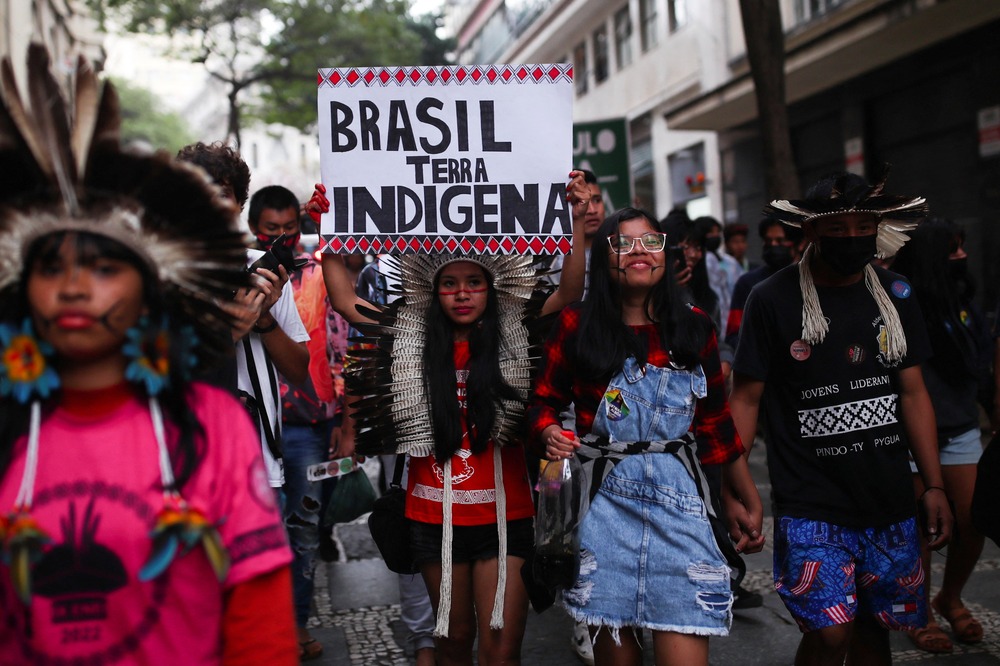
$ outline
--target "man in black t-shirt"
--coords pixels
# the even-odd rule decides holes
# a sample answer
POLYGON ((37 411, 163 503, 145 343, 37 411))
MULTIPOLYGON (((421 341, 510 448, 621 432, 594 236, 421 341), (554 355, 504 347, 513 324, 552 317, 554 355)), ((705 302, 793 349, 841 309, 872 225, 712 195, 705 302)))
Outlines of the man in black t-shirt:
POLYGON ((901 276, 869 265, 875 254, 892 255, 906 238, 901 232, 926 213, 925 200, 886 196, 856 175, 840 173, 819 181, 802 201, 774 201, 764 212, 801 229, 810 244, 798 265, 789 266, 758 285, 747 300, 734 365, 734 387, 730 402, 734 420, 749 454, 761 409, 769 432, 768 463, 773 491, 775 523, 775 588, 803 632, 796 664, 840 664, 849 653, 853 663, 891 663, 887 629, 914 629, 925 622, 920 543, 907 453, 911 451, 927 489, 918 503, 927 515, 922 527, 932 548, 942 547, 950 537, 951 520, 937 456, 934 414, 920 372, 920 362, 930 353, 927 338, 910 284, 901 276))

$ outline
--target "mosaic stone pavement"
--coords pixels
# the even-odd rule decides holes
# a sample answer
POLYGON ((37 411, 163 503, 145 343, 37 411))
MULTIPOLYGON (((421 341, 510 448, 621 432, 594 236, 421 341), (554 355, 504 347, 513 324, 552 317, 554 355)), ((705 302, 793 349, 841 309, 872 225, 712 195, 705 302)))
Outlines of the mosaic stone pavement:
POLYGON ((391 624, 400 620, 400 606, 395 604, 343 610, 332 610, 325 566, 317 566, 314 599, 316 613, 309 621, 308 628, 337 627, 344 631, 352 666, 406 666, 410 663, 403 648, 396 642, 391 624))

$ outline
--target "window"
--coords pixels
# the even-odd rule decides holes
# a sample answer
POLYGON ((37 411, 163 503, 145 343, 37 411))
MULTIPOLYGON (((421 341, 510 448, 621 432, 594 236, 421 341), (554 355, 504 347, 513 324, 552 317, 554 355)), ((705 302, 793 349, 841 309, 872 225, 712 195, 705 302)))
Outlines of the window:
POLYGON ((617 66, 619 70, 624 68, 631 64, 632 60, 632 23, 628 5, 627 5, 614 14, 615 41, 616 57, 617 66))
POLYGON ((642 52, 646 52, 656 46, 658 42, 657 25, 657 0, 640 0, 639 9, 640 31, 641 46, 642 52))
POLYGON ((588 90, 588 67, 586 47, 585 42, 581 42, 574 48, 573 55, 574 79, 576 94, 581 95, 585 94, 588 90))
POLYGON ((602 24, 593 34, 593 44, 594 74, 596 83, 600 83, 607 79, 609 75, 609 55, 608 32, 606 24, 602 24))
POLYGON ((676 31, 687 23, 687 11, 686 4, 687 0, 667 0, 669 28, 671 33, 676 31))
POLYGON ((795 0, 795 16, 798 23, 804 23, 819 17, 839 5, 843 4, 844 0, 795 0))

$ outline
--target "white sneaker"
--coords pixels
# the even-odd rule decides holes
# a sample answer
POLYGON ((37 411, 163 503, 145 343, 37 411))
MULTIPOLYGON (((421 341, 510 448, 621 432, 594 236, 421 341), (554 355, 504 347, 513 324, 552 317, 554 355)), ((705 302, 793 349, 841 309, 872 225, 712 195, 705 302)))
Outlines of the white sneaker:
POLYGON ((582 662, 588 666, 594 666, 595 662, 593 648, 588 627, 585 623, 574 623, 574 632, 571 640, 571 644, 576 655, 582 662))

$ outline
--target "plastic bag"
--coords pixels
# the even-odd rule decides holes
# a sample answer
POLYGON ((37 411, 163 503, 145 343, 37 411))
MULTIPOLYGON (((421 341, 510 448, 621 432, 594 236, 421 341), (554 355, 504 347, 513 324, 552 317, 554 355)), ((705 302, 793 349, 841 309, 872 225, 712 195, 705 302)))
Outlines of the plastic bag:
POLYGON ((558 587, 568 588, 574 586, 579 570, 579 540, 578 527, 585 511, 586 495, 583 471, 578 459, 574 456, 561 460, 548 462, 539 475, 535 532, 535 551, 533 559, 533 578, 552 590, 558 587))
POLYGON ((339 478, 331 494, 325 517, 326 524, 333 524, 350 522, 371 511, 375 500, 375 492, 365 472, 360 469, 339 478))

